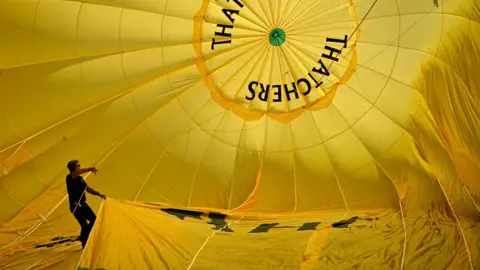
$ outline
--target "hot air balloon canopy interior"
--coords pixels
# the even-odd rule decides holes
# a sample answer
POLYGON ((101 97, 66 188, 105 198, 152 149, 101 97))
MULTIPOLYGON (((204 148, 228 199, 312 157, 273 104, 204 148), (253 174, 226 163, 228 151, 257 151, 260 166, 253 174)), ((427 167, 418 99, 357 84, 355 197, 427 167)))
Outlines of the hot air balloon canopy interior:
POLYGON ((474 0, 35 0, 1 0, 0 9, 0 269, 480 269, 480 2, 474 0), (85 182, 109 196, 106 200, 87 194, 88 201, 98 217, 84 249, 77 239, 81 228, 70 211, 66 186, 67 162, 75 158, 86 166, 96 166, 98 173, 84 175, 85 182))

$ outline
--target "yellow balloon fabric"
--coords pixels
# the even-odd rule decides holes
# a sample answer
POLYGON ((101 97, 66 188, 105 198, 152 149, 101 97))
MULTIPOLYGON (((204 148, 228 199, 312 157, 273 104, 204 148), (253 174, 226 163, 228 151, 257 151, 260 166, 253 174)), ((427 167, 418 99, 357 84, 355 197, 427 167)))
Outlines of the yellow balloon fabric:
POLYGON ((1 0, 0 9, 0 269, 422 269, 480 269, 480 4, 474 0, 61 0, 1 0), (65 183, 66 163, 77 158, 84 167, 97 166, 99 174, 84 176, 88 184, 110 197, 104 201, 88 193, 87 200, 99 216, 84 251, 76 240, 80 227, 69 210, 65 183))

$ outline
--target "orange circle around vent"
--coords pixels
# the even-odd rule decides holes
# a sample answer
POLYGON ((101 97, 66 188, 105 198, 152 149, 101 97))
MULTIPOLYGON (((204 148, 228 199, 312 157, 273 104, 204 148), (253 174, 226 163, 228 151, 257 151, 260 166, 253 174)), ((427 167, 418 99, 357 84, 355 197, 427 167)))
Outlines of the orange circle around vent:
POLYGON ((332 102, 338 86, 346 82, 354 72, 357 63, 356 44, 359 36, 358 23, 352 1, 334 6, 328 3, 313 4, 308 10, 280 8, 278 14, 263 14, 263 9, 245 5, 240 1, 233 1, 224 8, 205 0, 195 19, 194 28, 194 46, 197 57, 196 63, 204 82, 210 88, 212 99, 224 108, 231 110, 237 115, 247 120, 257 120, 265 115, 282 122, 288 122, 296 118, 307 110, 318 110, 327 106, 332 102), (276 29, 282 29, 288 38, 280 45, 272 45, 269 34, 276 29))

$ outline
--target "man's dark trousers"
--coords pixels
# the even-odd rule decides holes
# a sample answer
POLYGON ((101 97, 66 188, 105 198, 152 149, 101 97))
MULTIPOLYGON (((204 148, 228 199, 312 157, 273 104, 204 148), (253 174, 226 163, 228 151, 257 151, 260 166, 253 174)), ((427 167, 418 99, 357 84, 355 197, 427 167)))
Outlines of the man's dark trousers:
POLYGON ((73 212, 74 215, 81 227, 80 240, 82 243, 82 247, 84 248, 88 239, 90 232, 94 225, 95 219, 96 221, 96 216, 92 209, 90 207, 85 201, 81 206, 77 207, 73 212), (88 219, 89 223, 86 223, 88 219))

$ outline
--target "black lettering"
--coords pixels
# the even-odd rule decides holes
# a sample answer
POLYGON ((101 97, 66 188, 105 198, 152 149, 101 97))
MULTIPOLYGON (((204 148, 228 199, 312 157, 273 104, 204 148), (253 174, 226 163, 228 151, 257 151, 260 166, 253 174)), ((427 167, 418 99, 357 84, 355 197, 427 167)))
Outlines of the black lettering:
POLYGON ((265 233, 269 230, 273 228, 280 223, 273 223, 271 224, 261 224, 257 227, 253 229, 250 233, 265 233))
POLYGON ((71 243, 75 243, 76 241, 76 237, 74 236, 70 237, 56 237, 52 239, 51 240, 50 242, 42 244, 39 244, 35 245, 35 248, 41 248, 46 247, 48 248, 53 247, 56 245, 57 245, 70 242, 71 243))
POLYGON ((323 81, 318 82, 312 75, 313 74, 308 73, 308 74, 312 80, 316 83, 316 86, 315 87, 317 88, 323 84, 323 81))
POLYGON ((270 229, 277 228, 294 228, 294 226, 280 226, 276 227, 281 223, 273 223, 269 224, 261 224, 257 227, 255 228, 251 231, 248 233, 267 233, 270 229))
POLYGON ((281 102, 282 100, 281 89, 281 85, 273 85, 272 88, 276 88, 278 89, 274 92, 272 93, 278 98, 274 98, 273 101, 274 102, 281 102))
POLYGON ((348 225, 350 225, 357 221, 359 218, 356 216, 346 220, 339 221, 337 222, 332 224, 332 227, 337 228, 348 228, 348 225))
POLYGON ((328 46, 329 45, 325 46, 325 49, 329 50, 331 52, 327 55, 328 54, 322 54, 322 57, 333 60, 334 61, 338 62, 339 58, 335 57, 333 57, 333 53, 335 52, 339 54, 343 51, 338 49, 328 46))
POLYGON ((305 97, 306 96, 311 92, 312 87, 310 83, 307 79, 303 78, 302 78, 297 81, 298 86, 299 84, 300 86, 300 82, 304 82, 307 86, 307 90, 306 91, 302 93, 305 97))
POLYGON ((250 97, 247 95, 245 98, 250 101, 254 99, 255 97, 255 89, 252 87, 256 86, 254 87, 258 86, 259 83, 255 81, 251 81, 253 82, 250 82, 248 87, 249 91, 250 92, 252 96, 250 97))
POLYGON ((225 9, 222 9, 222 11, 233 24, 235 20, 232 16, 233 14, 237 14, 238 16, 239 12, 238 10, 225 9))
POLYGON ((344 39, 329 38, 327 37, 326 41, 329 42, 334 42, 341 43, 345 44, 342 46, 345 48, 347 48, 348 36, 346 35, 345 34, 344 39))
POLYGON ((215 35, 218 36, 230 37, 233 36, 229 33, 225 33, 226 29, 233 29, 233 25, 227 25, 221 24, 217 24, 217 28, 218 27, 222 28, 222 32, 215 32, 215 35))
POLYGON ((322 222, 312 222, 308 223, 304 223, 297 231, 303 231, 312 230, 316 230, 316 227, 322 222))
POLYGON ((292 93, 294 93, 297 100, 299 97, 295 82, 292 82, 293 89, 291 90, 289 90, 287 84, 284 84, 285 94, 286 92, 287 100, 289 101, 291 100, 290 95, 292 93))
POLYGON ((330 75, 330 73, 328 69, 324 64, 322 60, 323 59, 319 59, 318 63, 322 64, 320 65, 322 66, 318 69, 314 67, 312 70, 314 72, 328 76, 330 75))
POLYGON ((175 209, 168 208, 170 209, 160 209, 164 212, 168 214, 177 216, 179 219, 184 220, 186 216, 187 217, 190 217, 194 219, 202 220, 201 215, 205 213, 197 211, 175 209))
POLYGON ((227 215, 221 213, 217 213, 213 212, 214 213, 209 213, 208 217, 211 219, 211 222, 208 222, 208 224, 215 225, 215 228, 212 229, 216 230, 219 230, 227 232, 234 232, 228 226, 225 219, 226 219, 227 215))
POLYGON ((270 86, 271 85, 267 84, 265 89, 264 86, 261 82, 260 85, 262 90, 259 94, 258 96, 260 100, 266 102, 268 98, 268 95, 270 86))
MULTIPOLYGON (((238 0, 233 0, 233 2, 234 2, 241 8, 243 8, 244 5, 238 0)), ((230 2, 230 0, 227 0, 227 2, 230 2)))
POLYGON ((216 44, 224 44, 231 43, 231 40, 217 41, 216 42, 215 38, 212 38, 212 43, 211 48, 212 50, 216 49, 214 48, 216 44))

